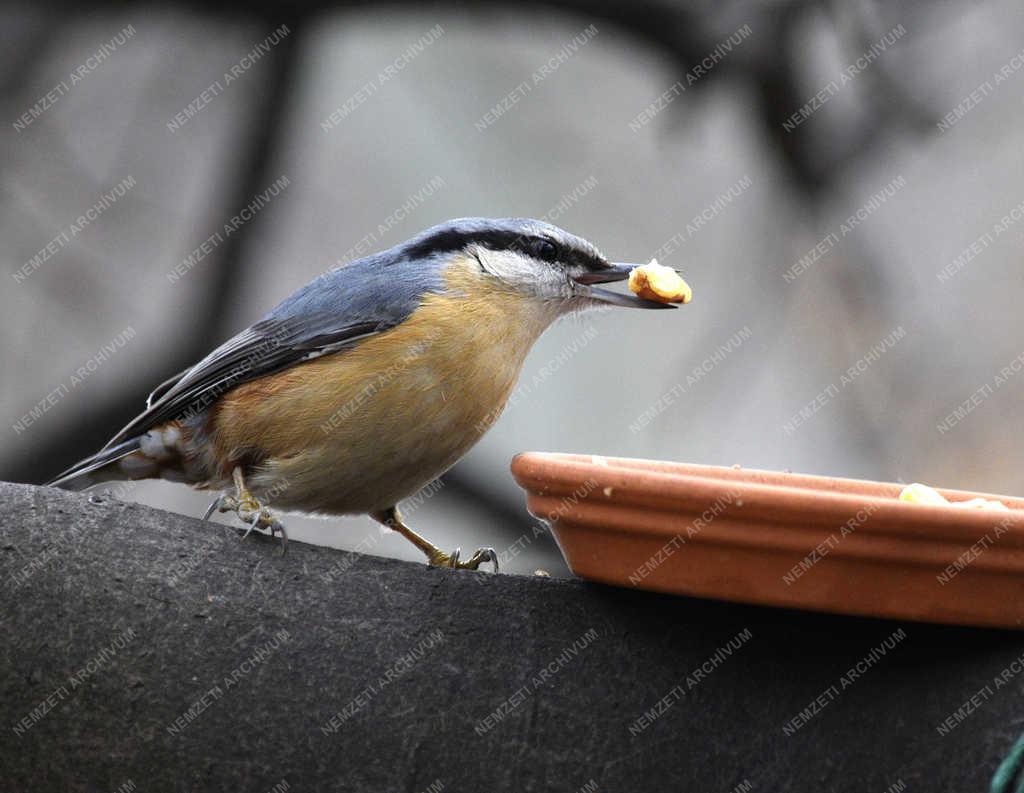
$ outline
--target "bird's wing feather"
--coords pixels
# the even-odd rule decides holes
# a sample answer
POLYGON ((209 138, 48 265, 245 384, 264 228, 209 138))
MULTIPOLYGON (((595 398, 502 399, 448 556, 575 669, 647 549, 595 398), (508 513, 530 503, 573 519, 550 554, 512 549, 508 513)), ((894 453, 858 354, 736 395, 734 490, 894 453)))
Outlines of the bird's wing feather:
POLYGON ((415 310, 426 292, 443 292, 444 284, 439 263, 390 258, 378 255, 357 261, 323 275, 291 295, 259 321, 222 344, 192 368, 158 386, 147 402, 147 409, 128 424, 104 448, 111 447, 167 421, 202 412, 233 387, 323 355, 338 352, 367 337, 397 326, 415 310))
POLYGON ((146 402, 146 407, 149 408, 165 393, 189 371, 189 367, 172 376, 158 385, 149 395, 146 402))

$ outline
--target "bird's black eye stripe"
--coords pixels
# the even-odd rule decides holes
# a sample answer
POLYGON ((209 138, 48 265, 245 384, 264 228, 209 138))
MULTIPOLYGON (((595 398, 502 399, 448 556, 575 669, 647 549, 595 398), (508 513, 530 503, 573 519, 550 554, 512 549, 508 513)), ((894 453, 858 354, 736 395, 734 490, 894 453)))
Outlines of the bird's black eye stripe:
POLYGON ((604 269, 608 264, 592 246, 580 245, 581 240, 562 241, 528 228, 493 228, 481 222, 464 226, 443 226, 408 242, 403 246, 402 254, 409 259, 421 258, 463 250, 474 244, 496 251, 514 251, 547 262, 590 269, 604 269))
POLYGON ((530 248, 531 252, 535 257, 545 261, 555 261, 558 257, 558 249, 553 243, 546 239, 542 238, 534 238, 530 244, 530 248))

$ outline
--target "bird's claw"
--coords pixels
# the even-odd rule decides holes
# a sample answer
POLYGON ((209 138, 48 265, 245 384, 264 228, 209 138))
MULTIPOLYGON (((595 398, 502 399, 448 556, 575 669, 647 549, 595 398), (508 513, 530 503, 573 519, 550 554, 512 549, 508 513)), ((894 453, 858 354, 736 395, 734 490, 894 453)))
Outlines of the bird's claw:
POLYGON ((499 567, 497 552, 492 548, 480 548, 466 561, 460 561, 461 549, 457 548, 449 554, 438 551, 430 556, 428 562, 431 566, 446 567, 457 569, 465 569, 476 570, 485 562, 490 562, 493 566, 493 571, 497 574, 499 567))
POLYGON ((282 555, 287 552, 288 542, 287 534, 282 524, 269 509, 260 505, 258 501, 251 497, 239 499, 234 496, 224 494, 215 499, 210 505, 204 515, 203 520, 208 520, 214 511, 225 512, 234 512, 248 527, 242 536, 244 540, 255 529, 268 530, 272 537, 280 531, 282 543, 282 555))
MULTIPOLYGON (((202 518, 204 522, 208 521, 214 512, 218 510, 228 496, 224 495, 215 498, 208 507, 202 518)), ((226 511, 226 509, 222 509, 219 511, 226 511)))

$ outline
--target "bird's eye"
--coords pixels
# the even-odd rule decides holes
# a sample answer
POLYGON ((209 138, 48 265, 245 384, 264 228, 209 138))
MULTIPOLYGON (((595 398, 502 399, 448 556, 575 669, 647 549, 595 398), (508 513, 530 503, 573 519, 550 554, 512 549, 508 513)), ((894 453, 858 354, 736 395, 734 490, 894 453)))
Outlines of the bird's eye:
POLYGON ((555 245, 549 241, 544 239, 536 239, 532 241, 531 248, 535 257, 545 261, 554 261, 557 257, 558 252, 555 245))

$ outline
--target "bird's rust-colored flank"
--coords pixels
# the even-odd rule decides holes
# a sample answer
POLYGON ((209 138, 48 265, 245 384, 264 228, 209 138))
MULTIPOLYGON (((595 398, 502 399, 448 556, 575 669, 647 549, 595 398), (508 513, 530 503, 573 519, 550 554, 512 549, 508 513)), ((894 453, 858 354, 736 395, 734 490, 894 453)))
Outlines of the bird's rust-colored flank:
POLYGON ((447 294, 428 294, 413 315, 399 326, 363 341, 351 349, 314 360, 236 387, 218 402, 210 416, 211 457, 224 478, 236 464, 252 466, 246 477, 256 493, 274 488, 276 504, 325 513, 366 512, 390 506, 453 464, 474 444, 496 418, 494 406, 504 406, 532 344, 549 323, 551 310, 492 279, 480 279, 478 262, 471 257, 457 257, 445 271, 447 294))

